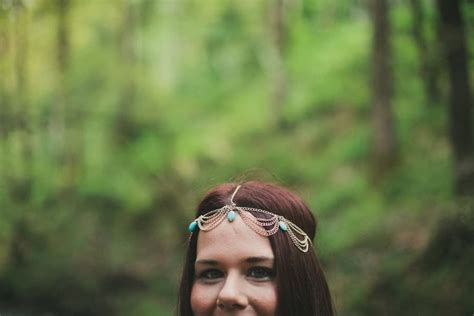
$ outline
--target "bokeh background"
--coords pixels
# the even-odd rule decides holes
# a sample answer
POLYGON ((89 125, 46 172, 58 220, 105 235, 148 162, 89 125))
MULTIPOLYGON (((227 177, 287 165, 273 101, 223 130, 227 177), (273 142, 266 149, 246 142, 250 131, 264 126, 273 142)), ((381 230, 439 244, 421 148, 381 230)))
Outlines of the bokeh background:
POLYGON ((339 315, 471 315, 474 311, 474 180, 472 92, 474 64, 474 2, 457 0, 239 0, 0 0, 0 315, 173 315, 189 220, 202 193, 221 182, 255 179, 277 182, 292 189, 305 199, 319 219, 316 247, 325 268, 339 315))

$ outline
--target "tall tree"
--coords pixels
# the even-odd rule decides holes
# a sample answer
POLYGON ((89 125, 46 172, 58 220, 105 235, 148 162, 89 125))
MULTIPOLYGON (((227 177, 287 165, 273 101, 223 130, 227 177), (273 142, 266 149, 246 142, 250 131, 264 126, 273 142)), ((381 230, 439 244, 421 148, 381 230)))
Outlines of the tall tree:
POLYGON ((370 0, 373 33, 372 44, 372 75, 373 103, 372 117, 373 131, 373 157, 375 172, 377 178, 381 176, 395 165, 398 157, 398 147, 392 111, 392 101, 393 89, 391 59, 391 48, 390 44, 391 30, 389 20, 389 9, 387 0, 370 0))
POLYGON ((430 44, 425 31, 425 25, 428 23, 421 0, 410 0, 410 4, 412 13, 412 21, 413 19, 412 30, 413 38, 418 51, 419 63, 419 70, 424 90, 425 100, 428 105, 433 105, 438 104, 440 100, 439 89, 439 77, 438 64, 439 60, 438 55, 438 49, 429 49, 430 46, 434 46, 438 47, 436 41, 430 45, 430 44))
POLYGON ((468 53, 465 28, 461 12, 460 4, 460 0, 436 0, 441 26, 441 38, 444 57, 448 68, 450 96, 449 114, 450 136, 454 159, 454 169, 455 189, 458 194, 465 195, 474 195, 474 148, 472 118, 472 104, 470 88, 470 81, 468 69, 468 53))

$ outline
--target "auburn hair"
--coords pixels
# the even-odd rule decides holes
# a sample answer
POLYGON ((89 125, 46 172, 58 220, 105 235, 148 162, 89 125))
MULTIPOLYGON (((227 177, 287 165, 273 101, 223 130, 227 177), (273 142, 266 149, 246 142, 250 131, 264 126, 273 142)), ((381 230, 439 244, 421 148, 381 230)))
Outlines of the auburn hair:
MULTIPOLYGON (((301 252, 292 242, 287 234, 277 233, 268 237, 274 254, 275 262, 277 297, 277 315, 286 316, 334 316, 334 310, 328 286, 322 268, 312 246, 307 253, 301 252)), ((296 195, 285 188, 274 184, 256 181, 243 183, 233 200, 236 205, 261 209, 283 216, 298 226, 314 241, 317 225, 316 219, 305 203, 296 195)), ((191 292, 194 280, 194 265, 196 258, 199 229, 191 235, 186 253, 179 293, 177 310, 179 316, 193 316, 190 302, 191 292)), ((208 191, 198 206, 196 217, 229 204, 232 194, 238 185, 237 183, 224 183, 208 191)))

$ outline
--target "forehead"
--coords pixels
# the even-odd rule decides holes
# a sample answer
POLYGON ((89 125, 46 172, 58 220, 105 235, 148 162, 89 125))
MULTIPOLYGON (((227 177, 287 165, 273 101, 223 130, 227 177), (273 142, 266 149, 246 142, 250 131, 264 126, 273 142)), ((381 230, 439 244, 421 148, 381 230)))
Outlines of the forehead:
POLYGON ((230 222, 226 219, 215 228, 210 231, 200 231, 197 246, 197 259, 215 259, 221 261, 243 259, 248 257, 263 256, 273 258, 273 252, 268 237, 262 236, 256 233, 243 222, 238 214, 234 221, 230 222))

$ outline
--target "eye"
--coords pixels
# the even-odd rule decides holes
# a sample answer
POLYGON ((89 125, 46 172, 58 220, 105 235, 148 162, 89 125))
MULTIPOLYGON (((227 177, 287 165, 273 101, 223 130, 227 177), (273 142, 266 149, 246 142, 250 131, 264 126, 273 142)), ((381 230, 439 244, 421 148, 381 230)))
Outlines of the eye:
POLYGON ((273 269, 266 267, 254 267, 250 269, 249 270, 247 276, 254 279, 261 280, 269 280, 274 278, 275 276, 275 272, 273 269))
POLYGON ((208 281, 218 279, 222 277, 223 277, 223 273, 220 270, 216 269, 208 269, 198 273, 198 274, 197 278, 205 281, 208 280, 208 281))

